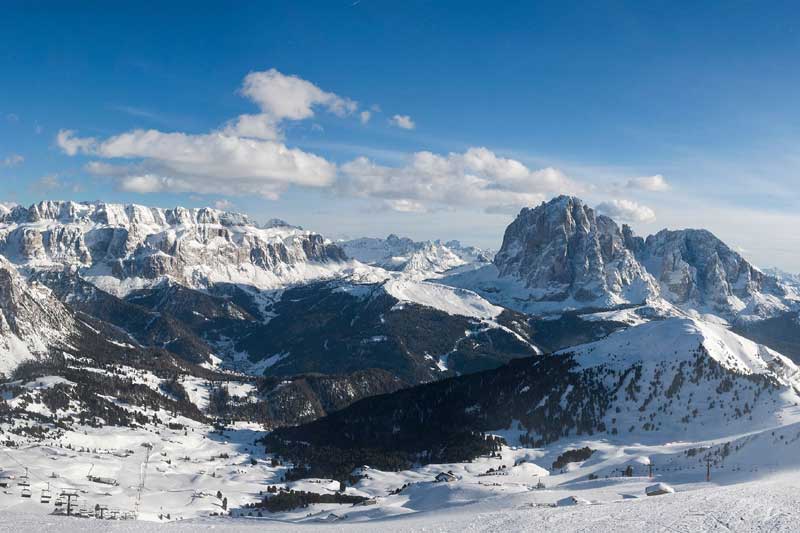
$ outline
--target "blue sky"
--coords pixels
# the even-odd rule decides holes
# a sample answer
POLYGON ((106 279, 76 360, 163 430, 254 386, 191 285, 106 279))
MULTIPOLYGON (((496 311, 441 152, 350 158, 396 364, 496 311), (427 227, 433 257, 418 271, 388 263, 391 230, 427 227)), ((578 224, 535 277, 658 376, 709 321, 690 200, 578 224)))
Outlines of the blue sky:
POLYGON ((790 2, 395 2, 329 0, 322 2, 261 2, 235 8, 199 2, 148 5, 96 2, 4 2, 0 26, 0 195, 6 201, 28 203, 46 198, 134 202, 162 206, 220 205, 262 218, 280 217, 333 237, 398 233, 417 238, 457 238, 472 244, 496 247, 515 210, 561 193, 576 194, 646 234, 664 227, 708 227, 758 264, 800 271, 800 194, 798 184, 800 8, 790 2))

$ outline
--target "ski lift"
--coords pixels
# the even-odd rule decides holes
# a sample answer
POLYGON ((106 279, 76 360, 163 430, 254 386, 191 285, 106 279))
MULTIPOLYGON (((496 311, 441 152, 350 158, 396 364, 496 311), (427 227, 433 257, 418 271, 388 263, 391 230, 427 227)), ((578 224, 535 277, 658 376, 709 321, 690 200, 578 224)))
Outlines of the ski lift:
POLYGON ((30 485, 28 473, 28 469, 26 466, 25 471, 25 475, 21 476, 17 484, 21 487, 26 488, 30 487, 30 485))
POLYGON ((31 489, 28 487, 24 487, 21 492, 21 497, 24 498, 31 498, 32 494, 31 489))
POLYGON ((58 508, 63 507, 64 503, 64 501, 63 497, 60 496, 56 498, 54 505, 58 508))
POLYGON ((51 494, 49 486, 49 482, 46 488, 41 490, 40 502, 44 504, 50 503, 51 499, 51 494))

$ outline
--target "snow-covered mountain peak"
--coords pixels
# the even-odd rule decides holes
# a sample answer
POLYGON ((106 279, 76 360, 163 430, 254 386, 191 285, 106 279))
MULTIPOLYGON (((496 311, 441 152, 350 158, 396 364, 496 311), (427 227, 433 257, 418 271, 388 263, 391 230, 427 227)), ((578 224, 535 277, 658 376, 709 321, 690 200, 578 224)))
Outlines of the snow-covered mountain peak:
POLYGON ((761 374, 774 377, 787 386, 800 386, 800 370, 792 361, 777 352, 734 333, 722 325, 714 324, 689 317, 676 317, 663 320, 658 320, 614 333, 600 341, 565 350, 576 355, 578 361, 586 368, 601 365, 617 364, 627 366, 636 363, 650 364, 692 362, 698 350, 701 346, 706 355, 728 370, 745 375, 761 374))
POLYGON ((433 278, 453 269, 485 265, 490 261, 491 254, 475 247, 463 246, 457 241, 442 242, 438 240, 418 242, 391 234, 384 239, 376 238, 362 238, 339 242, 347 256, 363 263, 389 270, 402 272, 408 276, 417 279, 433 278))
POLYGON ((752 266, 740 255, 707 230, 664 230, 645 238, 637 237, 629 226, 619 226, 610 217, 600 215, 577 197, 560 196, 533 208, 524 208, 506 230, 501 248, 495 257, 493 267, 484 267, 481 272, 452 276, 447 283, 475 290, 496 303, 533 313, 586 308, 603 308, 652 302, 660 298, 698 315, 715 315, 727 321, 748 321, 770 317, 792 309, 796 304, 798 291, 752 266))
POLYGON ((167 277, 191 287, 203 287, 215 282, 238 283, 263 288, 274 288, 290 283, 334 275, 346 265, 342 250, 318 234, 276 221, 263 226, 257 225, 245 215, 208 208, 191 209, 179 207, 171 209, 154 208, 131 204, 85 203, 44 201, 26 208, 18 206, 0 217, 0 252, 17 264, 32 270, 71 268, 110 291, 120 294, 134 288, 148 286, 167 277))
POLYGON ((240 226, 255 225, 247 215, 205 207, 201 208, 191 208, 177 207, 168 209, 151 207, 135 204, 120 204, 99 202, 42 201, 28 207, 16 206, 4 213, 0 213, 1 221, 7 223, 33 223, 38 222, 64 224, 98 224, 125 227, 138 224, 164 226, 172 226, 206 224, 217 224, 225 226, 240 226))
POLYGON ((768 317, 788 310, 787 292, 774 277, 765 274, 750 264, 739 254, 707 230, 687 229, 683 230, 663 230, 644 239, 634 237, 629 241, 643 265, 659 281, 662 297, 685 308, 719 315, 728 318, 747 319, 768 317))
POLYGON ((583 302, 585 306, 610 306, 625 302, 642 303, 658 293, 655 281, 637 261, 632 251, 626 246, 625 237, 615 222, 606 216, 598 215, 578 198, 561 196, 534 208, 525 208, 506 230, 501 248, 493 261, 501 276, 518 280, 528 289, 532 289, 530 297, 542 301, 569 301, 583 302))

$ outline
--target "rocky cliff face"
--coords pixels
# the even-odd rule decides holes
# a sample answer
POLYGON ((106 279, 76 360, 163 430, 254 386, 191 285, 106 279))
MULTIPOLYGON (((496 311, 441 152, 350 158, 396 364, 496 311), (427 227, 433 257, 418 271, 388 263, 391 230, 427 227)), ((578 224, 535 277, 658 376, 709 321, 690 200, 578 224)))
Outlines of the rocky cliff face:
POLYGON ((164 209, 118 204, 62 202, 42 202, 28 207, 16 207, 0 215, 0 252, 17 264, 33 269, 70 267, 103 287, 118 293, 167 277, 192 287, 203 287, 215 282, 235 282, 271 289, 285 282, 325 276, 338 269, 345 259, 342 250, 317 234, 274 222, 262 228, 243 215, 211 209, 164 209))
POLYGON ((506 230, 501 248, 493 261, 501 277, 514 277, 530 289, 535 289, 534 295, 541 300, 572 300, 590 305, 613 305, 630 301, 642 301, 658 293, 655 281, 636 259, 635 254, 626 244, 625 236, 614 221, 596 213, 579 199, 562 196, 533 209, 523 209, 517 218, 506 230))
POLYGON ((628 226, 619 227, 611 218, 600 215, 577 198, 563 196, 531 209, 524 209, 506 231, 502 247, 494 261, 500 278, 510 278, 520 282, 529 292, 529 297, 541 301, 558 301, 574 307, 608 306, 628 303, 639 304, 658 297, 687 310, 714 314, 730 319, 763 318, 787 311, 791 304, 791 293, 775 277, 764 274, 706 230, 662 231, 645 239, 634 235, 628 226))
POLYGON ((744 258, 706 230, 685 230, 675 231, 663 230, 655 235, 649 236, 637 247, 639 259, 659 282, 662 296, 673 303, 686 308, 723 315, 770 316, 787 309, 784 300, 788 294, 776 278, 765 274, 748 263, 744 258))
POLYGON ((37 284, 30 286, 27 282, 5 258, 0 257, 0 373, 8 373, 21 363, 34 357, 47 355, 52 349, 64 343, 76 330, 76 323, 71 313, 44 287, 37 284))

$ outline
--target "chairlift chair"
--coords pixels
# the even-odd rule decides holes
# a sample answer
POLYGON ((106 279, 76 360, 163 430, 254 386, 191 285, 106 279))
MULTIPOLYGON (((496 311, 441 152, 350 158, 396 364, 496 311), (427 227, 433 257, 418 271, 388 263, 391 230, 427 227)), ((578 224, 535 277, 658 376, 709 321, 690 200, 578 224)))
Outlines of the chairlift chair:
POLYGON ((21 492, 21 497, 24 498, 31 498, 32 494, 31 489, 27 487, 24 487, 21 492))
POLYGON ((51 494, 49 488, 45 488, 47 489, 42 489, 40 498, 40 502, 44 504, 46 504, 50 502, 51 498, 51 494))

